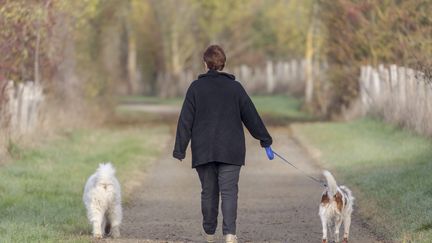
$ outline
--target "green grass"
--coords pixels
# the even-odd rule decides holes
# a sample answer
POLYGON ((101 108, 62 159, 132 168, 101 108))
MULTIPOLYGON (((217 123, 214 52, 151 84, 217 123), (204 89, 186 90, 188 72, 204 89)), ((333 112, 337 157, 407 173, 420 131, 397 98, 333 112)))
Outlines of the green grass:
POLYGON ((302 140, 320 150, 325 167, 329 167, 336 174, 339 183, 344 183, 355 189, 360 213, 367 219, 373 222, 377 232, 399 242, 432 242, 432 141, 376 120, 366 119, 357 121, 346 123, 322 123, 295 125, 294 129, 302 140))
POLYGON ((117 170, 117 174, 124 190, 129 180, 139 168, 144 168, 151 161, 157 157, 166 141, 169 128, 165 126, 154 126, 147 129, 136 127, 110 129, 106 128, 89 129, 70 132, 54 139, 49 139, 42 145, 22 148, 18 145, 12 145, 13 159, 0 167, 0 242, 90 242, 91 228, 87 221, 82 200, 82 191, 86 180, 94 171, 100 162, 112 161, 117 170))
POLYGON ((274 95, 272 96, 252 96, 251 98, 255 105, 257 110, 264 116, 270 116, 276 118, 291 120, 309 120, 313 118, 312 116, 302 111, 301 110, 302 101, 299 99, 290 96, 274 95))

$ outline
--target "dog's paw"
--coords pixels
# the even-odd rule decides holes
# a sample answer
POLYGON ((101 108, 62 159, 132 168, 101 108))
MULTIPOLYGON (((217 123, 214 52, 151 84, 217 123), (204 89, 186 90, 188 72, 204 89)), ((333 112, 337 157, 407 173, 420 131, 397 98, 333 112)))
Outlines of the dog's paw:
POLYGON ((119 238, 120 236, 120 230, 118 226, 116 227, 114 227, 112 228, 111 237, 115 238, 119 238))
POLYGON ((96 239, 102 239, 103 237, 103 235, 98 233, 97 234, 93 234, 93 237, 96 239))
POLYGON ((327 240, 326 239, 322 239, 322 243, 327 243, 327 240))

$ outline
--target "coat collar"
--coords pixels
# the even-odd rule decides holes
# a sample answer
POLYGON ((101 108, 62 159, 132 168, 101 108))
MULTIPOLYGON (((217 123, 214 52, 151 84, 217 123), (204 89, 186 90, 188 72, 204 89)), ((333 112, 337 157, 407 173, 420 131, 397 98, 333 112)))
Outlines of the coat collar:
POLYGON ((231 74, 223 72, 221 72, 214 70, 208 70, 208 72, 203 74, 201 74, 197 77, 199 78, 208 77, 214 77, 219 76, 221 75, 233 80, 235 80, 235 76, 231 74))

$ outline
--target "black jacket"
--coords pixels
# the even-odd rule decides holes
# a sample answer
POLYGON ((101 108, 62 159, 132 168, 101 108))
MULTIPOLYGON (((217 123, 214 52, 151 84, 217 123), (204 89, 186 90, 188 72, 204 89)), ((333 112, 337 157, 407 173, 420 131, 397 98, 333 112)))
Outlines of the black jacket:
POLYGON ((261 146, 266 147, 272 145, 272 139, 267 130, 247 93, 239 82, 235 80, 235 76, 230 74, 210 70, 207 73, 199 75, 197 80, 193 81, 187 91, 178 122, 176 138, 173 154, 174 157, 181 160, 185 158, 185 152, 190 139, 192 142, 191 146, 192 152, 192 167, 216 161, 231 164, 240 165, 244 165, 245 157, 245 140, 242 121, 253 137, 261 141, 261 146))

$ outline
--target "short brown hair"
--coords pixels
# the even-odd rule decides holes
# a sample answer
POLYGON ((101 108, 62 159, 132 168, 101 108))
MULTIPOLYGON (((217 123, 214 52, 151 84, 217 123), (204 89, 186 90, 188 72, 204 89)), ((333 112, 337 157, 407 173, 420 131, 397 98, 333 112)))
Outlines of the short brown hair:
POLYGON ((226 58, 225 54, 222 48, 218 45, 210 45, 206 50, 204 53, 203 58, 204 61, 207 65, 208 69, 213 70, 222 71, 225 65, 226 59, 226 58))

